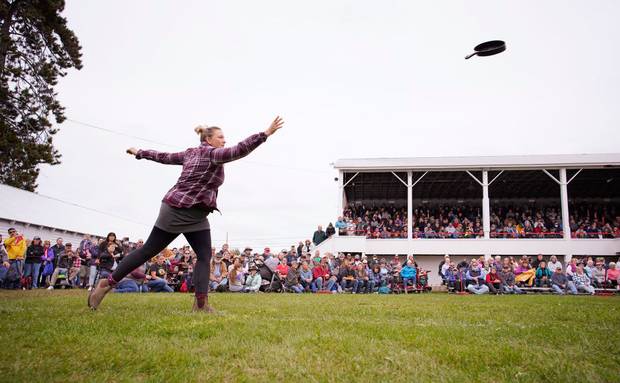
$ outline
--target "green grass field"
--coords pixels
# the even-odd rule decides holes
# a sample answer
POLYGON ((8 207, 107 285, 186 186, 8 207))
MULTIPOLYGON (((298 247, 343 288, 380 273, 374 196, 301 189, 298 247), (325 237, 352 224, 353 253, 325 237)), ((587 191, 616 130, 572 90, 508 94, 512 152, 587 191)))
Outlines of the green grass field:
POLYGON ((85 291, 0 291, 0 332, 3 338, 0 353, 0 382, 77 382, 248 381, 349 382, 353 381, 462 382, 620 382, 620 297, 494 296, 457 296, 438 293, 423 295, 371 295, 213 294, 210 301, 221 312, 214 316, 190 313, 191 296, 187 294, 147 294, 109 295, 96 313, 87 310, 85 291))

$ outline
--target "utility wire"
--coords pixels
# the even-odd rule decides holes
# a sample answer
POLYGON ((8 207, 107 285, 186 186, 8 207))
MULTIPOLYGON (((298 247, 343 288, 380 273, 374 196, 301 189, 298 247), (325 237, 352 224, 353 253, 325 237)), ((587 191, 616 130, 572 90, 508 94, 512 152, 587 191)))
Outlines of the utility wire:
MULTIPOLYGON (((179 146, 161 142, 154 140, 121 132, 88 123, 68 118, 66 120, 74 123, 80 125, 105 132, 147 142, 172 148, 179 150, 185 149, 179 146)), ((244 163, 262 166, 276 167, 286 169, 297 171, 311 172, 318 173, 330 173, 332 171, 315 169, 294 167, 280 165, 260 162, 249 160, 244 159, 244 163)))

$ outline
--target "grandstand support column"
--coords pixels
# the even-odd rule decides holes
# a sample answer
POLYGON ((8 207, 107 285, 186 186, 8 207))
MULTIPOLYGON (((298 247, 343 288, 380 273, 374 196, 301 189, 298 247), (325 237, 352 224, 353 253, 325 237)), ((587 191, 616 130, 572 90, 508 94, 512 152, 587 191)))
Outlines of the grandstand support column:
POLYGON ((490 206, 489 193, 488 170, 482 170, 482 181, 483 195, 482 206, 483 230, 485 239, 490 239, 490 206))
MULTIPOLYGON (((338 192, 337 203, 336 207, 337 211, 336 218, 342 216, 343 212, 344 192, 344 172, 341 170, 339 170, 338 175, 337 181, 338 183, 338 192)), ((339 231, 341 230, 337 229, 335 234, 339 237, 339 231)))
MULTIPOLYGON (((409 242, 413 238, 412 236, 413 228, 412 215, 413 210, 412 203, 412 195, 413 181, 412 179, 413 175, 413 171, 408 171, 407 176, 407 224, 408 238, 409 242)), ((411 248, 411 246, 408 247, 411 248)))
POLYGON ((561 168, 559 172, 561 197, 561 211, 562 217, 563 239, 567 240, 571 239, 570 226, 570 218, 568 200, 568 188, 567 175, 566 168, 561 168))

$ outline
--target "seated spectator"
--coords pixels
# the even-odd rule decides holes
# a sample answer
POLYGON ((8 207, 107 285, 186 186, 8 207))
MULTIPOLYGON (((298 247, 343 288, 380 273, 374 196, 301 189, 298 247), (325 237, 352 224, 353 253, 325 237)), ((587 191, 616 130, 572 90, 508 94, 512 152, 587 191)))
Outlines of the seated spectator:
POLYGON ((284 283, 286 288, 296 293, 301 293, 304 291, 303 287, 300 282, 300 274, 298 269, 298 265, 297 261, 293 261, 290 267, 285 275, 284 283))
POLYGON ((447 287, 449 291, 456 291, 458 288, 456 283, 460 282, 458 270, 454 262, 450 262, 447 268, 444 267, 444 278, 443 280, 447 287))
POLYGON ((609 268, 607 271, 607 283, 608 287, 615 287, 620 289, 620 271, 618 268, 617 263, 613 262, 609 262, 609 268))
POLYGON ((300 282, 302 286, 306 292, 310 291, 313 279, 312 271, 309 266, 307 261, 304 260, 301 264, 301 267, 299 271, 300 275, 300 282))
MULTIPOLYGON (((149 291, 156 292, 173 292, 173 289, 168 285, 166 277, 167 277, 167 272, 165 262, 165 257, 161 254, 157 256, 155 263, 151 264, 148 275, 146 276, 147 280, 147 284, 149 291)), ((112 249, 113 245, 109 245, 107 249, 112 249)))
POLYGON ((350 287, 352 295, 357 293, 358 282, 356 278, 356 272, 349 263, 349 262, 346 258, 340 267, 338 278, 340 281, 340 285, 343 293, 347 291, 350 287))
POLYGON ((515 276, 515 280, 518 285, 526 285, 531 287, 535 279, 536 269, 532 268, 529 263, 527 256, 523 256, 520 261, 519 265, 514 271, 515 276))
POLYGON ((466 274, 467 286, 467 290, 472 293, 477 294, 485 294, 489 292, 489 289, 485 282, 486 282, 485 276, 481 267, 476 259, 473 259, 471 262, 470 267, 466 274))
POLYGON ((312 291, 315 293, 319 291, 323 290, 323 283, 327 284, 327 282, 330 278, 330 274, 327 265, 327 258, 322 258, 320 263, 316 264, 312 271, 313 275, 313 281, 311 287, 312 291))
POLYGON ((579 263, 577 266, 577 270, 573 276, 573 282, 578 291, 583 291, 592 295, 596 294, 594 288, 591 284, 591 281, 585 272, 584 269, 583 263, 579 263))
POLYGON ((567 292, 569 292, 574 295, 577 294, 577 290, 573 282, 567 278, 567 277, 562 271, 562 267, 557 265, 556 269, 551 278, 551 284, 552 288, 556 294, 563 295, 567 292))
POLYGON ((229 282, 229 292, 239 292, 243 291, 244 284, 245 280, 245 276, 243 272, 241 261, 238 257, 235 257, 231 268, 229 282))
POLYGON ((491 267, 488 274, 486 274, 486 279, 485 277, 487 287, 488 287, 491 293, 496 295, 502 292, 502 282, 500 277, 498 273, 497 272, 495 267, 491 267))
POLYGON ((516 284, 515 280, 515 276, 513 272, 509 262, 504 262, 502 266, 502 270, 499 274, 502 285, 502 289, 504 293, 511 294, 511 293, 518 294, 522 294, 523 292, 516 284))
POLYGON ((592 282, 593 276, 593 272, 595 268, 594 261, 591 257, 588 257, 588 259, 586 262, 586 266, 584 267, 584 271, 586 274, 591 280, 592 282))
POLYGON ((258 292, 261 286, 262 282, 262 276, 258 273, 258 269, 255 264, 249 267, 249 274, 246 279, 243 291, 247 293, 254 293, 258 292))
POLYGON ((562 264, 558 261, 556 256, 554 255, 553 254, 550 258, 549 262, 547 264, 547 268, 553 272, 557 269, 557 267, 563 268, 562 264))
POLYGON ((551 286, 551 277, 553 273, 551 271, 547 266, 544 260, 540 262, 538 267, 536 271, 535 282, 537 287, 551 286))
POLYGON ((210 271, 210 289, 213 291, 223 291, 227 288, 228 282, 228 271, 226 266, 223 260, 223 256, 221 253, 217 253, 211 260, 210 271))
POLYGON ((146 279, 145 269, 144 265, 137 268, 119 282, 115 288, 113 292, 120 293, 124 293, 147 292, 148 290, 147 285, 144 283, 146 279))
POLYGON ((286 277, 289 270, 289 265, 288 267, 286 259, 282 259, 276 268, 276 270, 280 279, 284 280, 286 277))
POLYGON ((416 284, 416 279, 417 271, 412 260, 408 260, 406 264, 400 271, 400 275, 402 279, 403 288, 406 295, 408 292, 407 288, 410 283, 415 290, 416 284))
POLYGON ((358 283, 357 292, 360 293, 372 293, 374 286, 374 282, 371 280, 367 266, 367 260, 363 260, 362 263, 357 266, 356 274, 356 278, 358 283))
POLYGON ((590 276, 592 284, 595 288, 602 288, 606 287, 606 271, 604 267, 604 259, 600 257, 596 259, 595 267, 590 270, 591 274, 590 276))
POLYGON ((56 257, 57 262, 57 266, 53 272, 48 290, 53 290, 59 276, 62 275, 66 278, 70 285, 71 281, 69 278, 69 270, 72 264, 72 260, 70 256, 74 253, 70 252, 67 252, 63 249, 56 257))
MULTIPOLYGON (((385 281, 382 277, 381 271, 381 267, 379 263, 377 263, 373 265, 368 274, 370 283, 372 283, 373 288, 377 288, 382 287, 387 285, 387 281, 385 281)), ((374 289, 371 289, 372 293, 374 289)))
POLYGON ((566 267, 566 275, 569 280, 572 280, 572 278, 574 274, 577 270, 577 259, 574 257, 572 257, 566 267))

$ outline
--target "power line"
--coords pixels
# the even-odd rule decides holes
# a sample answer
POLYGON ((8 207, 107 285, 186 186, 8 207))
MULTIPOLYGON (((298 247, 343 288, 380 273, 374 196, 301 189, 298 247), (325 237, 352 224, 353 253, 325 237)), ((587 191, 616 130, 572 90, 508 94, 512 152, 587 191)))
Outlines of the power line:
MULTIPOLYGON (((80 125, 105 132, 139 140, 180 150, 185 149, 179 146, 161 142, 154 140, 117 131, 92 124, 68 118, 66 120, 80 125)), ((260 162, 249 160, 244 159, 244 163, 262 166, 276 167, 286 169, 297 171, 311 172, 318 173, 330 173, 332 171, 315 169, 294 167, 260 162)))

